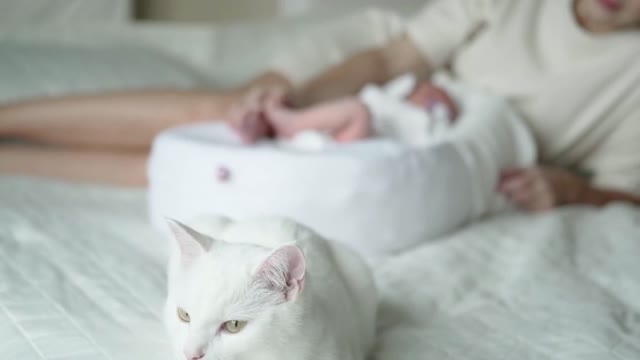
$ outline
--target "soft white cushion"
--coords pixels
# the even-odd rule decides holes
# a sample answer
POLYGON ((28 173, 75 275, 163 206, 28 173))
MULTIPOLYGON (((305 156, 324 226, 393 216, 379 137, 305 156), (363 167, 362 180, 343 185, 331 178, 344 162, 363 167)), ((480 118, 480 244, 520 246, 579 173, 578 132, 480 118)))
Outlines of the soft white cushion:
POLYGON ((500 169, 512 166, 527 166, 535 161, 535 147, 531 136, 518 117, 511 112, 506 104, 498 99, 453 83, 443 83, 461 105, 463 113, 446 138, 416 146, 386 138, 380 138, 344 145, 335 144, 308 150, 267 142, 251 147, 242 146, 236 136, 222 124, 208 123, 169 130, 159 136, 154 144, 149 166, 150 188, 150 211, 154 223, 162 227, 166 216, 185 220, 204 213, 220 214, 239 219, 268 215, 281 215, 290 217, 316 229, 327 237, 343 242, 364 253, 385 253, 397 251, 450 231, 469 221, 496 210, 495 189, 500 169))
POLYGON ((133 89, 155 87, 190 87, 206 84, 206 78, 193 67, 161 51, 142 46, 121 45, 80 46, 57 43, 46 43, 10 40, 0 40, 0 49, 0 103, 35 97, 125 89, 133 89))

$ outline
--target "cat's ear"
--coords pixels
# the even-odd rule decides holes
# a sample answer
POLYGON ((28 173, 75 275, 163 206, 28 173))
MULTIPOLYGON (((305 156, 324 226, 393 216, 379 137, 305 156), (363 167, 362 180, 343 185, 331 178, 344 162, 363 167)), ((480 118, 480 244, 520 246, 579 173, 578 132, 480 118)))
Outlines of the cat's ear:
POLYGON ((168 225, 178 246, 180 252, 182 264, 186 266, 190 265, 194 260, 205 253, 207 248, 211 245, 211 239, 208 237, 173 219, 166 218, 168 225))
POLYGON ((306 263, 304 255, 301 249, 295 245, 285 245, 272 251, 269 255, 258 267, 256 271, 256 277, 266 283, 272 290, 281 292, 284 296, 285 301, 294 301, 303 290, 306 268, 306 263))

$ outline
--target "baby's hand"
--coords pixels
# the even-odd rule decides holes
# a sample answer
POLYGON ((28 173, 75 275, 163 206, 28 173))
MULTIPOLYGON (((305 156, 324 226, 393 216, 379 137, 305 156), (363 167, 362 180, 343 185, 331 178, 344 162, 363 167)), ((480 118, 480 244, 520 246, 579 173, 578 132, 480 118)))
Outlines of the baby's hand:
POLYGON ((354 97, 349 97, 325 103, 297 111, 274 105, 268 106, 265 118, 274 131, 277 137, 290 138, 303 131, 315 131, 327 133, 338 142, 351 142, 370 137, 373 133, 371 119, 368 109, 360 100, 354 97))

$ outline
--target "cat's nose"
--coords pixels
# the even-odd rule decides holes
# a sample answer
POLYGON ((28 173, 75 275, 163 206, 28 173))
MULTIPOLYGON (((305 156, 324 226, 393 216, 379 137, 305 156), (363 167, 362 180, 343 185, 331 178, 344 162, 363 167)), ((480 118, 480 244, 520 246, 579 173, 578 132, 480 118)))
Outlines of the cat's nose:
POLYGON ((199 360, 204 358, 205 357, 205 353, 203 351, 199 351, 194 353, 192 353, 185 351, 185 356, 186 360, 199 360))

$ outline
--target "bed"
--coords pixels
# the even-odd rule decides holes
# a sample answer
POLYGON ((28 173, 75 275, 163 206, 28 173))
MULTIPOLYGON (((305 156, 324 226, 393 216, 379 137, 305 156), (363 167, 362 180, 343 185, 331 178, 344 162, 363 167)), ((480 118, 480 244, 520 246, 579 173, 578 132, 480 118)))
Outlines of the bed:
MULTIPOLYGON (((443 359, 640 359, 640 280, 640 211, 619 204, 600 211, 592 209, 569 209, 545 215, 531 216, 514 214, 487 220, 392 258, 378 261, 374 266, 382 298, 375 360, 443 359)), ((0 260, 0 353, 3 359, 171 359, 159 316, 165 290, 165 239, 148 225, 145 192, 138 191, 66 184, 27 178, 1 178, 0 183, 0 260)))
MULTIPOLYGON (((572 208, 541 215, 510 214, 481 221, 455 233, 425 243, 396 256, 376 260, 373 265, 381 295, 377 344, 372 357, 377 360, 461 359, 640 359, 640 209, 619 204, 602 209, 572 208)), ((9 360, 172 359, 160 318, 165 289, 166 240, 149 225, 145 191, 62 183, 49 180, 0 176, 0 358, 9 360)), ((151 24, 122 27, 92 26, 81 31, 61 24, 56 30, 33 28, 11 28, 0 33, 0 40, 38 45, 47 42, 72 46, 142 44, 181 60, 180 66, 196 67, 199 74, 212 74, 205 80, 221 86, 238 82, 267 66, 255 58, 271 58, 285 46, 302 46, 282 41, 283 34, 293 32, 300 38, 316 37, 314 43, 325 55, 320 62, 312 49, 299 52, 310 61, 310 72, 362 46, 379 43, 399 30, 397 17, 371 10, 341 24, 359 24, 337 42, 329 42, 333 33, 319 30, 321 21, 291 20, 285 23, 219 27, 151 24), (258 50, 233 40, 256 35, 256 31, 266 38, 258 50)), ((48 94, 68 91, 62 80, 47 87, 48 94)), ((40 88, 21 89, 23 96, 39 94, 40 88)), ((0 89, 0 99, 11 99, 7 87, 0 89)), ((93 82, 99 91, 99 78, 89 77, 77 81, 93 82)), ((344 33, 344 28, 332 23, 328 28, 344 33)), ((151 78, 133 85, 157 84, 151 78)), ((193 74, 179 79, 202 78, 193 74)))

